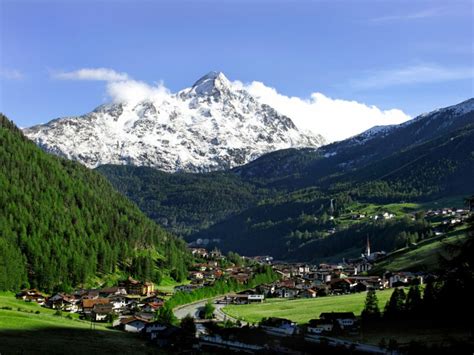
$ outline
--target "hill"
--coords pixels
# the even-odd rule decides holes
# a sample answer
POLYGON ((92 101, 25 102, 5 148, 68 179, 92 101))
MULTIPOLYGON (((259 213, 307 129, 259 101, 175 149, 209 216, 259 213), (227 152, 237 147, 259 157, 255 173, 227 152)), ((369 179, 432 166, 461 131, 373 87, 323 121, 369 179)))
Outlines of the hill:
POLYGON ((0 275, 0 290, 13 290, 28 285, 45 290, 68 289, 72 286, 102 282, 108 277, 118 277, 131 274, 138 278, 159 282, 162 274, 172 273, 178 279, 185 277, 187 256, 183 241, 170 234, 143 215, 140 210, 123 196, 114 190, 110 183, 99 174, 73 162, 47 154, 26 138, 18 128, 4 116, 0 115, 0 223, 0 260, 2 271, 0 275))

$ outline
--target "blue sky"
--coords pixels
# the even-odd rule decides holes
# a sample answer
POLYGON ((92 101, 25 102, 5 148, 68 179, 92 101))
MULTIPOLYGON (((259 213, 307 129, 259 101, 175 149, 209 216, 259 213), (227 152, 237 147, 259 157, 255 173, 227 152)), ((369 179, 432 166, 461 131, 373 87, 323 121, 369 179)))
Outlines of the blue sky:
POLYGON ((224 0, 212 1, 47 1, 1 0, 0 5, 0 91, 0 110, 21 126, 28 126, 62 116, 83 114, 110 99, 104 80, 66 80, 58 74, 77 71, 83 68, 108 68, 149 84, 162 81, 169 90, 176 91, 189 86, 201 76, 212 70, 223 71, 229 79, 247 83, 257 81, 277 90, 279 94, 309 100, 312 94, 317 92, 333 99, 350 100, 376 106, 382 110, 399 109, 411 116, 436 108, 453 104, 473 96, 473 37, 473 1, 354 1, 265 1, 261 0, 235 1, 224 0))

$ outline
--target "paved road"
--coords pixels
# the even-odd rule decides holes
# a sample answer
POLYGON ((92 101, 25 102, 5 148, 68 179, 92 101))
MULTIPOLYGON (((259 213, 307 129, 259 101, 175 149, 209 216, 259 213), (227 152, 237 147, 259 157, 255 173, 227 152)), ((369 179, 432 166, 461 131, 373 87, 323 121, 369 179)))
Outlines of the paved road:
MULTIPOLYGON (((174 315, 179 319, 186 317, 189 313, 194 319, 199 319, 199 312, 205 305, 210 299, 207 299, 199 301, 193 303, 181 306, 174 309, 174 315)), ((215 309, 214 316, 216 321, 221 321, 230 320, 237 323, 237 319, 234 318, 226 314, 222 311, 222 308, 225 307, 225 304, 218 304, 214 302, 215 309)), ((242 325, 246 325, 247 323, 241 321, 242 325)), ((214 301, 216 299, 211 299, 214 301)), ((218 297, 221 298, 222 296, 218 297)))

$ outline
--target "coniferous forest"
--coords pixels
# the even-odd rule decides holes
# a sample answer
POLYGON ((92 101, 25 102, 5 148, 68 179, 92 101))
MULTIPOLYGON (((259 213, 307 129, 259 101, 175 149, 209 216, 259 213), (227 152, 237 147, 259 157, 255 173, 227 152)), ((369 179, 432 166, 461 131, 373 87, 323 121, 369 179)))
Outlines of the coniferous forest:
POLYGON ((186 278, 187 255, 184 242, 167 232, 143 215, 138 208, 113 189, 109 182, 99 174, 71 161, 47 154, 26 138, 16 126, 4 116, 0 115, 0 213, 0 290, 13 290, 25 286, 36 287, 46 290, 65 290, 77 285, 86 285, 101 281, 104 277, 114 275, 119 277, 131 275, 138 278, 159 282, 163 276, 169 275, 179 280, 186 278))

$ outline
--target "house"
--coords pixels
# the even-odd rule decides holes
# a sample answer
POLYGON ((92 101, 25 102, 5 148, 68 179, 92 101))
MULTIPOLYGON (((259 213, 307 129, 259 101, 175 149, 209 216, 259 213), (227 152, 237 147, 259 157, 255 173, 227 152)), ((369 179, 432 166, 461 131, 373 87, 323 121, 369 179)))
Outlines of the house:
POLYGON ((298 288, 282 286, 281 287, 277 287, 275 290, 275 295, 276 297, 285 298, 293 298, 297 296, 299 292, 298 288))
POLYGON ((92 309, 91 313, 91 319, 95 321, 106 321, 109 315, 113 314, 113 305, 109 303, 107 304, 95 304, 92 309))
MULTIPOLYGON (((107 298, 99 298, 97 299, 83 299, 82 302, 82 312, 86 315, 91 315, 94 309, 94 306, 99 305, 106 305, 110 304, 111 299, 107 298)), ((113 309, 113 304, 112 307, 113 309)))
POLYGON ((332 332, 334 327, 334 322, 331 320, 317 319, 313 319, 311 320, 310 320, 306 329, 307 333, 317 335, 327 334, 332 332))
POLYGON ((78 312, 79 309, 78 304, 78 300, 73 296, 68 294, 62 293, 57 293, 48 299, 47 303, 46 303, 49 308, 56 309, 68 312, 78 312))
POLYGON ((22 290, 20 293, 16 294, 16 298, 24 300, 26 302, 35 302, 39 304, 40 305, 44 305, 46 300, 46 297, 40 293, 37 289, 25 289, 27 290, 22 290))
POLYGON ((337 279, 333 279, 330 283, 330 287, 333 293, 340 294, 350 293, 352 288, 354 284, 352 283, 350 279, 346 278, 341 278, 337 279))
POLYGON ((115 286, 114 287, 104 288, 99 290, 99 297, 101 297, 103 298, 112 296, 117 295, 123 295, 121 296, 127 295, 127 292, 125 287, 115 286))
POLYGON ((129 277, 126 281, 122 282, 120 286, 125 287, 126 290, 128 294, 133 295, 147 296, 153 293, 154 289, 154 284, 150 282, 143 282, 132 279, 134 278, 129 277))
POLYGON ((259 303, 263 302, 265 297, 264 296, 263 294, 249 294, 247 300, 248 298, 248 303, 259 302, 259 303))
POLYGON ((134 333, 139 333, 143 331, 148 323, 150 323, 149 321, 136 316, 131 316, 133 317, 125 318, 120 320, 120 327, 122 327, 124 331, 134 333))
POLYGON ((262 294, 263 294, 268 297, 273 295, 275 291, 275 285, 273 284, 264 284, 257 286, 257 291, 262 294))
POLYGON ((331 312, 329 313, 321 313, 320 318, 321 319, 325 321, 337 321, 342 330, 343 329, 349 329, 355 326, 357 320, 353 312, 331 312))
POLYGON ((418 282, 419 284, 423 284, 423 276, 421 276, 414 274, 410 272, 399 272, 397 273, 391 274, 388 278, 388 283, 390 288, 394 287, 410 285, 410 284, 418 282))
POLYGON ((162 307, 164 303, 162 302, 148 302, 150 303, 146 303, 144 307, 142 309, 144 312, 153 313, 157 311, 158 309, 162 307))
POLYGON ((196 257, 207 258, 209 256, 207 250, 204 248, 190 248, 192 255, 196 257))
POLYGON ((265 319, 261 321, 260 326, 264 331, 270 334, 280 336, 289 336, 293 335, 297 333, 297 324, 291 320, 280 318, 270 317, 272 318, 265 319))
POLYGON ((128 300, 125 296, 119 295, 112 295, 108 297, 107 297, 112 305, 114 310, 119 310, 124 308, 127 306, 128 300))

